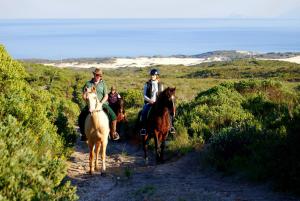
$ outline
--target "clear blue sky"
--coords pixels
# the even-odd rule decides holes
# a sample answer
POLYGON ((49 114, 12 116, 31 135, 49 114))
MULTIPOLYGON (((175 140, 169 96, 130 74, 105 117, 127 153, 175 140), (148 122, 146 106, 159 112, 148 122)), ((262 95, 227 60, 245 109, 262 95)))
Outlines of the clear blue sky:
POLYGON ((229 18, 300 18, 300 0, 0 0, 0 19, 4 19, 15 18, 19 19, 28 18, 229 18))

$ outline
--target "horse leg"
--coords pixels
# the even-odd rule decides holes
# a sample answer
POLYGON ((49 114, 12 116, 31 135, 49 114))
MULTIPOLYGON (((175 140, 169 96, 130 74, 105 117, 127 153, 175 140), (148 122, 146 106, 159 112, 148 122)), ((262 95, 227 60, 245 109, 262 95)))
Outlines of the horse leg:
POLYGON ((156 162, 160 162, 160 153, 161 155, 160 150, 160 145, 158 137, 158 132, 156 131, 154 131, 154 136, 155 144, 156 158, 156 162))
POLYGON ((160 162, 162 162, 163 164, 164 160, 164 153, 165 145, 165 141, 162 141, 161 144, 161 149, 160 158, 160 162))
POLYGON ((107 144, 107 140, 106 138, 102 144, 102 170, 101 175, 104 176, 106 175, 106 162, 105 164, 106 158, 106 152, 107 144))
POLYGON ((90 149, 89 158, 89 163, 90 169, 89 173, 92 174, 93 174, 94 170, 93 167, 94 153, 94 145, 91 143, 89 143, 89 151, 90 149))
POLYGON ((147 156, 148 146, 147 142, 148 138, 148 135, 144 135, 146 136, 142 136, 142 141, 144 153, 145 164, 147 165, 148 163, 148 154, 147 156))
POLYGON ((101 143, 99 142, 97 142, 95 146, 96 159, 95 160, 95 170, 98 171, 99 171, 99 165, 98 161, 100 149, 101 147, 101 143))

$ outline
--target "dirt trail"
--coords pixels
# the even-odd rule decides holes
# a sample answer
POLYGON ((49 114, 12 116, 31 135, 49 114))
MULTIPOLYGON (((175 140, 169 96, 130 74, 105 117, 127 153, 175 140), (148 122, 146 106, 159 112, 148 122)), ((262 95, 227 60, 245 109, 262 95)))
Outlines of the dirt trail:
POLYGON ((86 143, 78 141, 69 163, 68 175, 73 185, 77 185, 77 193, 82 201, 203 201, 252 201, 295 201, 300 199, 295 197, 272 192, 268 185, 255 185, 248 182, 239 181, 233 177, 223 177, 218 173, 213 172, 201 171, 198 158, 196 153, 191 153, 175 161, 170 161, 160 165, 156 165, 154 161, 154 156, 150 155, 150 160, 148 165, 146 166, 142 157, 143 153, 141 149, 137 146, 126 142, 109 142, 107 153, 107 174, 104 178, 98 171, 92 176, 87 173, 88 169, 88 149, 86 143))

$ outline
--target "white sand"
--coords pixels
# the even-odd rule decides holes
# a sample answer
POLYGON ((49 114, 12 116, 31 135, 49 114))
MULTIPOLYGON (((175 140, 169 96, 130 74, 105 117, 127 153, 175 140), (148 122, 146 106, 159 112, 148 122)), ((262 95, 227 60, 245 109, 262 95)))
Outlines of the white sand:
POLYGON ((269 58, 259 59, 262 60, 272 60, 283 61, 287 61, 288 62, 300 64, 300 56, 294 56, 296 57, 292 57, 283 59, 270 59, 272 58, 268 59, 269 58))
POLYGON ((140 58, 117 58, 113 61, 110 63, 102 63, 96 62, 92 63, 82 62, 58 63, 42 63, 45 65, 60 67, 69 67, 88 68, 92 67, 107 68, 111 68, 132 67, 144 67, 158 65, 181 65, 190 66, 198 64, 205 62, 217 61, 221 61, 225 59, 221 57, 207 58, 206 59, 200 58, 178 58, 174 57, 160 58, 142 57, 138 57, 140 58))
MULTIPOLYGON (((102 62, 65 62, 59 63, 55 62, 51 63, 42 63, 45 65, 59 67, 64 67, 87 68, 95 67, 99 68, 111 68, 134 67, 143 67, 159 65, 178 65, 191 66, 206 62, 219 61, 223 61, 227 59, 223 57, 198 58, 187 58, 167 57, 163 58, 145 57, 139 57, 137 58, 116 58, 111 61, 113 62, 106 62, 100 63, 102 62)), ((287 58, 283 59, 270 59, 265 58, 263 59, 259 58, 257 59, 264 60, 274 60, 291 62, 295 63, 300 64, 300 56, 296 56, 296 57, 287 58)))
POLYGON ((283 61, 291 62, 295 63, 300 64, 300 56, 296 56, 294 57, 283 59, 277 59, 283 61))

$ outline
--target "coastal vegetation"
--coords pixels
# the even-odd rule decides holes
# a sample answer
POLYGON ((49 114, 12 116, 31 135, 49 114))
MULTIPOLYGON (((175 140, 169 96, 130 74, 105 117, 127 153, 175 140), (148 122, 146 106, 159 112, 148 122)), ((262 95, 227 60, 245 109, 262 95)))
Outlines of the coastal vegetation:
MULTIPOLYGON (((170 136, 169 151, 176 153, 183 153, 197 149, 207 165, 230 174, 238 172, 253 180, 270 181, 280 190, 286 190, 300 193, 299 155, 300 105, 300 64, 277 61, 258 60, 251 58, 229 61, 205 63, 193 66, 155 66, 161 73, 160 77, 165 86, 176 87, 177 103, 177 113, 175 124, 177 132, 176 136, 170 136)), ((81 97, 82 85, 92 77, 92 69, 57 68, 26 62, 18 62, 12 59, 5 50, 3 46, 0 46, 0 88, 1 92, 0 99, 1 108, 0 113, 0 151, 1 155, 0 174, 0 200, 77 200, 76 189, 65 179, 66 173, 66 161, 77 138, 76 125, 80 109, 85 107, 81 97)), ((143 104, 142 89, 151 67, 139 68, 104 69, 104 79, 108 87, 115 85, 125 101, 129 124, 128 132, 133 136, 133 128, 139 111, 143 104)))
MULTIPOLYGON (((75 187, 71 186, 69 181, 64 180, 66 173, 66 158, 70 149, 76 138, 76 134, 73 123, 74 116, 79 110, 77 105, 68 100, 63 97, 61 98, 43 87, 36 87, 31 85, 27 80, 30 76, 22 65, 18 62, 12 59, 5 50, 3 46, 0 46, 0 106, 0 177, 0 200, 76 200, 75 187)), ((51 84, 50 79, 46 83, 51 84)))

